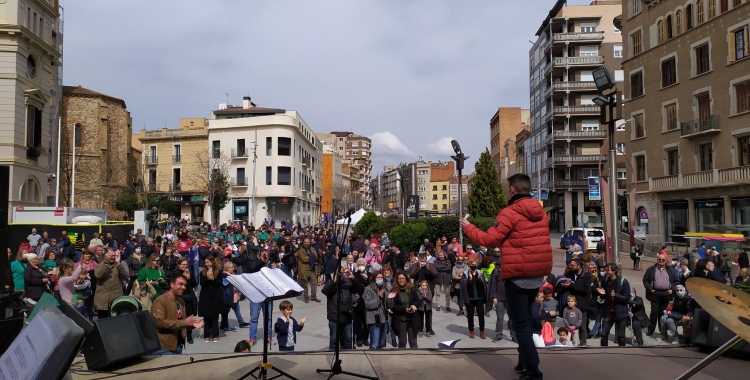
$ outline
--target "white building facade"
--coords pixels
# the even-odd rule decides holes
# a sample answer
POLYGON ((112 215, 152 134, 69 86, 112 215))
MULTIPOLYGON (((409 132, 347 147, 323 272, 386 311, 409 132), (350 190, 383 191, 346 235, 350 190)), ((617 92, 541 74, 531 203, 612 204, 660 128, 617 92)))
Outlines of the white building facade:
POLYGON ((242 106, 228 106, 213 112, 209 124, 208 149, 215 155, 231 161, 229 166, 230 186, 229 202, 219 213, 219 222, 230 220, 252 222, 256 227, 266 219, 278 221, 289 220, 305 225, 318 223, 320 219, 320 205, 322 193, 322 143, 297 112, 278 109, 257 107, 251 102, 249 97, 245 97, 242 106))

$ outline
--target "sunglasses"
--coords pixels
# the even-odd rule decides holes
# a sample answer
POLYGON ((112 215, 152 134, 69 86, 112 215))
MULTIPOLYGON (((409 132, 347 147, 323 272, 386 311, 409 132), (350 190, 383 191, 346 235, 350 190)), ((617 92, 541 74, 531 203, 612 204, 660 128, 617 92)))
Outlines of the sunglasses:
POLYGON ((663 259, 658 259, 658 262, 664 262, 667 260, 663 259))

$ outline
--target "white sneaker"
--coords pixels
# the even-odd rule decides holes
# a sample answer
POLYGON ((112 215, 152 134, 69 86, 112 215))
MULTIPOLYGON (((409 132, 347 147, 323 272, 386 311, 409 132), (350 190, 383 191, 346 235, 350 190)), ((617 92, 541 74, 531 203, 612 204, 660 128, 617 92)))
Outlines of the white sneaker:
POLYGON ((675 345, 679 345, 679 341, 676 339, 670 344, 675 345))

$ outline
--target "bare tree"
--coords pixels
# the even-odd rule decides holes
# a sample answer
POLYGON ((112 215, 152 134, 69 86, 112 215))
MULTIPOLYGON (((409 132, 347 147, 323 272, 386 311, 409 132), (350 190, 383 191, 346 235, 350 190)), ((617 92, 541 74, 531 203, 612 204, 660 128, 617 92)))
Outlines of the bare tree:
POLYGON ((218 218, 219 212, 228 202, 228 196, 231 188, 230 179, 230 174, 231 160, 225 153, 220 150, 204 152, 196 151, 194 155, 194 159, 197 166, 196 174, 188 179, 196 193, 204 195, 208 204, 211 208, 213 224, 218 224, 218 218))
POLYGON ((339 182, 332 185, 332 198, 333 212, 336 214, 342 214, 346 208, 353 200, 353 195, 351 187, 345 185, 341 182, 339 182))

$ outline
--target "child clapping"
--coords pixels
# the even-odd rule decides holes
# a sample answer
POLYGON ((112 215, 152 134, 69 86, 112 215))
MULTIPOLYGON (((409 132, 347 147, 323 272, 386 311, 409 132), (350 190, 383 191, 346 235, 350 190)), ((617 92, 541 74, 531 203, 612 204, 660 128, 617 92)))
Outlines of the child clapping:
POLYGON ((574 346, 579 346, 579 332, 582 322, 582 312, 576 307, 577 303, 576 297, 570 294, 567 298, 567 306, 564 311, 563 317, 566 329, 574 346))
POLYGON ((296 333, 302 330, 307 319, 307 317, 302 318, 299 323, 291 316, 293 309, 293 304, 289 301, 285 300, 280 303, 279 308, 282 314, 282 317, 278 318, 274 326, 274 330, 277 334, 277 339, 279 346, 279 351, 294 351, 294 347, 297 342, 296 339, 296 333))

